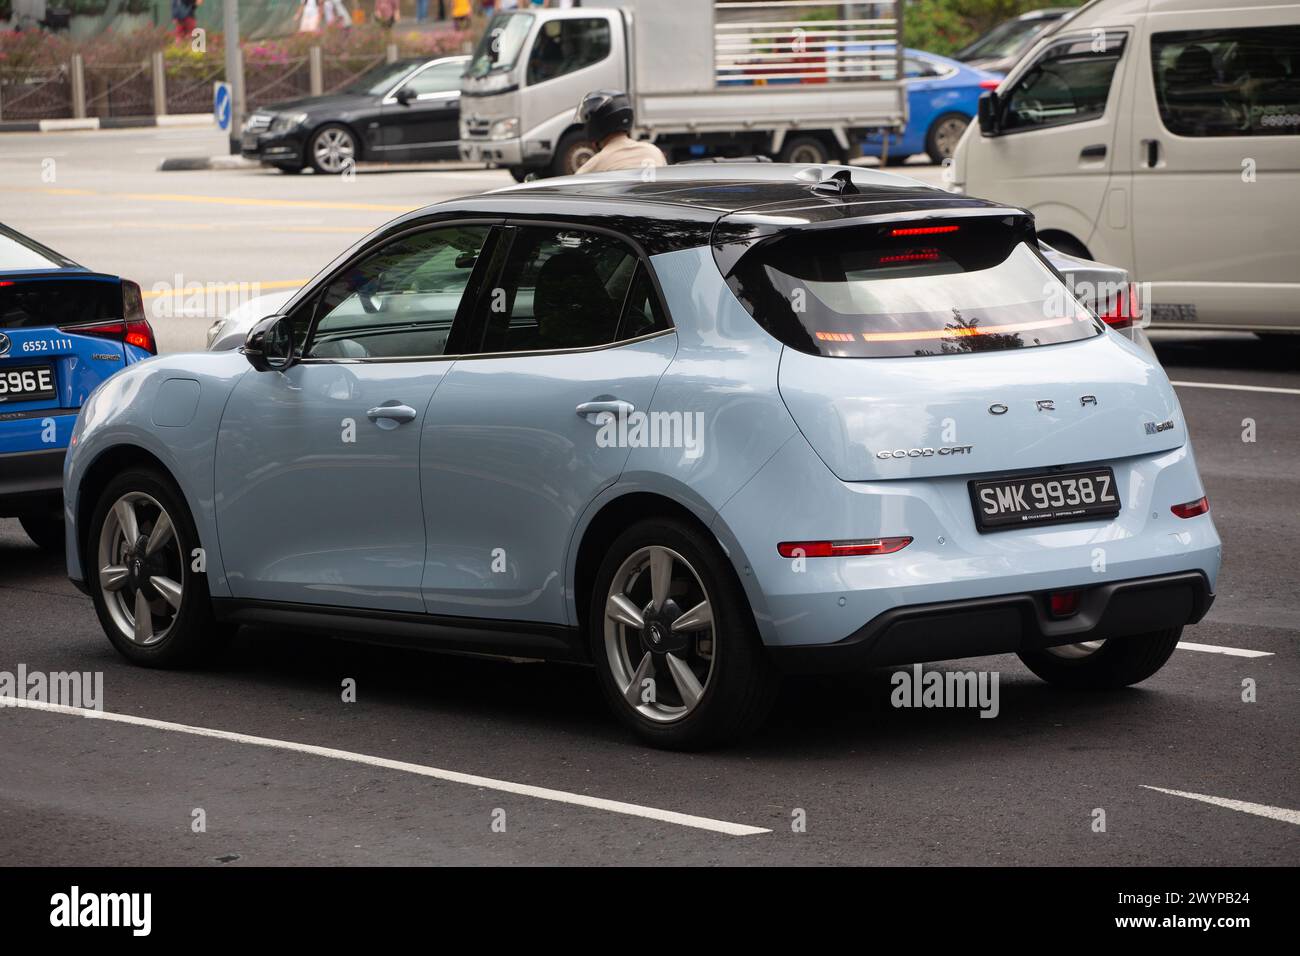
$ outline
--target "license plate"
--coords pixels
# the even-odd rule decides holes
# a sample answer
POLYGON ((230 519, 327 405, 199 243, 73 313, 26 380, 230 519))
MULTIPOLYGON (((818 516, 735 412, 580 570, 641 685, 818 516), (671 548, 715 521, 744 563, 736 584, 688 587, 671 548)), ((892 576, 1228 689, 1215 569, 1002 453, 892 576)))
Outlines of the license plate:
POLYGON ((55 398, 56 392, 53 367, 47 364, 34 366, 0 367, 0 403, 18 401, 41 400, 55 398))
POLYGON ((982 532, 1045 524, 1112 518, 1120 512, 1121 504, 1111 467, 1074 472, 1046 474, 970 482, 969 486, 977 528, 982 532))

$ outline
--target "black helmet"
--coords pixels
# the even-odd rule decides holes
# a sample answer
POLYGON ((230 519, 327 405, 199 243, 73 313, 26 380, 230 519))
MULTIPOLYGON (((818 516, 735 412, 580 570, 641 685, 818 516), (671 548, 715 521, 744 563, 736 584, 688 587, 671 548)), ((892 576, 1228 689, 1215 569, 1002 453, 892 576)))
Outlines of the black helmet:
POLYGON ((578 108, 578 121, 585 124, 586 137, 592 142, 598 145, 606 138, 618 132, 628 132, 633 124, 634 114, 630 100, 626 93, 616 90, 596 90, 585 95, 578 108))

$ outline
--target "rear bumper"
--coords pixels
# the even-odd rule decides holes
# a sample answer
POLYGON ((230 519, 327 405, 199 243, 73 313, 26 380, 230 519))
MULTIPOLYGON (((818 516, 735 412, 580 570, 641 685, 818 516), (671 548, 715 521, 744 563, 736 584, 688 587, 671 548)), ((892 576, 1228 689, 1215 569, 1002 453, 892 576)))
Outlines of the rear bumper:
POLYGON ((45 499, 62 497, 62 473, 67 449, 59 448, 48 450, 0 454, 0 516, 13 516, 41 503, 45 499))
POLYGON ((1079 611, 1069 618, 1055 619, 1048 614, 1048 591, 1031 592, 900 607, 885 611, 845 639, 834 643, 768 647, 775 661, 786 671, 801 673, 836 672, 860 668, 991 655, 1140 634, 1199 622, 1215 600, 1206 575, 1197 571, 1110 582, 1082 590, 1079 611))

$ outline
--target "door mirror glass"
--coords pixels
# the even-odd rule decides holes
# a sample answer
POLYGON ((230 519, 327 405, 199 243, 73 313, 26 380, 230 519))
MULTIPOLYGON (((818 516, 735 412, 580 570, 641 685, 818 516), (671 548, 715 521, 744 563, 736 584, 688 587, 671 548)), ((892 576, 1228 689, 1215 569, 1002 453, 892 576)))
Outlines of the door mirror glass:
POLYGON ((251 329, 241 350, 252 366, 259 371, 284 371, 294 362, 294 338, 292 322, 287 316, 277 315, 262 319, 251 329))
POLYGON ((979 127, 983 136, 997 136, 997 116, 999 105, 999 99, 996 91, 987 91, 981 95, 978 101, 978 117, 979 127))

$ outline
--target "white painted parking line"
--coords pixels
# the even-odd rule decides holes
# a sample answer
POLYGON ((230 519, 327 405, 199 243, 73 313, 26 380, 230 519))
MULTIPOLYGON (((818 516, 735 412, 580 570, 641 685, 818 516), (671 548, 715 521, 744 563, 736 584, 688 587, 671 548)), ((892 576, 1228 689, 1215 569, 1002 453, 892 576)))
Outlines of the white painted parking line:
POLYGON ((1221 654, 1240 657, 1253 658, 1268 656, 1274 656, 1274 652, 1267 652, 1190 642, 1180 642, 1176 645, 1178 649, 1221 654))
POLYGON ((1171 381, 1172 386, 1188 387, 1255 392, 1300 395, 1300 389, 1294 388, 1246 385, 1222 383, 1192 382, 1188 381, 1171 381))
POLYGON ((1140 785, 1144 788, 1162 793, 1199 801, 1234 810, 1294 824, 1300 825, 1300 811, 1196 793, 1180 791, 1145 785, 1140 785))
POLYGON ((440 780, 615 813, 638 817, 735 836, 753 835, 772 832, 767 829, 580 794, 507 781, 342 750, 128 715, 5 697, 0 705, 96 719, 323 757, 414 774, 440 780))

